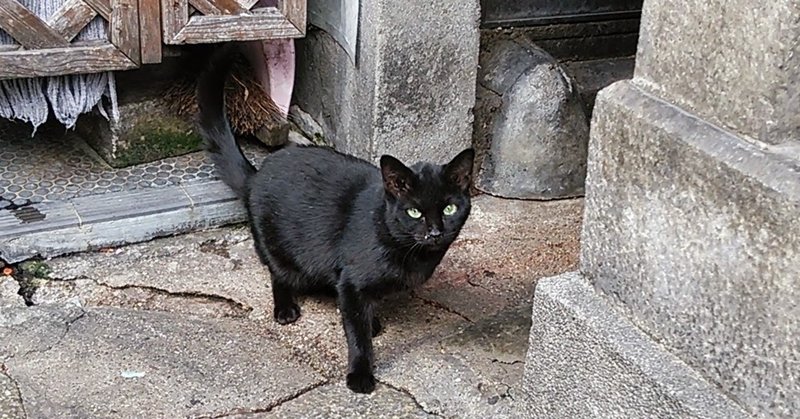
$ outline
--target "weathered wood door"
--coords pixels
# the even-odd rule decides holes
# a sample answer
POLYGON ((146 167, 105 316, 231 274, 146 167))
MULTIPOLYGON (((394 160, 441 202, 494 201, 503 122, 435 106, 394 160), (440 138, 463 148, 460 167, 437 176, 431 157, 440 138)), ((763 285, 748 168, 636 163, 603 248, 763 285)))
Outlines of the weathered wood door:
POLYGON ((306 0, 279 0, 271 2, 276 6, 265 7, 256 5, 259 0, 162 0, 162 21, 165 44, 190 44, 207 43, 301 37, 305 35, 306 27, 306 0))
POLYGON ((60 9, 45 20, 37 16, 17 0, 0 0, 0 29, 14 39, 16 45, 0 45, 0 79, 39 76, 53 76, 66 74, 87 73, 135 68, 140 65, 140 46, 138 0, 66 0, 60 9), (107 22, 107 38, 94 41, 77 41, 76 36, 97 16, 107 22))

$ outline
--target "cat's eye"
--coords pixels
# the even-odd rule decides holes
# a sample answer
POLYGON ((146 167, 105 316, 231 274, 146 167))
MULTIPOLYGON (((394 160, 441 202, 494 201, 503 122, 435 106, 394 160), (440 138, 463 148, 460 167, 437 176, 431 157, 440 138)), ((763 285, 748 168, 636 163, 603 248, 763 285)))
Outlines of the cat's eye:
POLYGON ((456 205, 452 204, 450 204, 446 206, 443 211, 443 214, 447 216, 450 216, 456 213, 457 209, 456 205))
POLYGON ((412 218, 415 219, 419 219, 422 215, 422 214, 418 209, 414 208, 410 208, 406 210, 407 215, 412 218))

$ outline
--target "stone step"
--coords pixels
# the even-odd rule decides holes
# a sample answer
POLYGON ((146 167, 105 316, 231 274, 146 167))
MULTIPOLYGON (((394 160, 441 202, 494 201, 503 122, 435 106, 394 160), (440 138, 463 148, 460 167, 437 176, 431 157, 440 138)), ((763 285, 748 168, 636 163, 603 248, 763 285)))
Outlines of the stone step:
MULTIPOLYGON (((3 307, 0 313, 0 358, 7 376, 15 382, 18 392, 12 392, 11 402, 0 399, 0 407, 19 405, 18 397, 24 402, 25 412, 30 418, 61 417, 116 417, 125 418, 148 417, 220 417, 242 412, 265 411, 325 383, 325 379, 309 366, 301 363, 258 323, 229 318, 213 319, 151 311, 136 311, 113 308, 82 308, 69 303, 22 308, 3 307)), ((6 387, 4 375, 0 375, 0 390, 6 387)))
POLYGON ((521 402, 522 418, 686 418, 693 417, 734 419, 748 417, 741 407, 727 397, 716 387, 640 330, 619 311, 580 274, 573 272, 539 281, 535 291, 530 342, 523 380, 525 399, 521 402))
POLYGON ((800 334, 800 246, 800 162, 724 130, 650 94, 643 86, 644 80, 614 84, 599 94, 591 129, 581 271, 591 278, 596 287, 623 305, 636 324, 752 412, 763 412, 772 417, 794 417, 800 408, 800 334))

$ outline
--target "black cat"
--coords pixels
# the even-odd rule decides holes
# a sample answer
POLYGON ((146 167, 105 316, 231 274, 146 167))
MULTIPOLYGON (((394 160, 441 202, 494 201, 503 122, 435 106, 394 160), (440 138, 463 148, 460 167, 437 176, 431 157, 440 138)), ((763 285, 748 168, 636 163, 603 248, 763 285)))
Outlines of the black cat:
POLYGON ((473 149, 464 150, 446 165, 419 163, 409 168, 393 157, 382 156, 379 169, 366 161, 323 147, 288 146, 266 157, 260 170, 256 170, 239 149, 225 115, 223 88, 230 59, 219 53, 198 82, 199 124, 218 174, 246 204, 257 254, 271 273, 275 320, 281 324, 292 323, 300 317, 300 309, 295 300, 296 294, 322 288, 336 292, 347 340, 349 360, 347 386, 355 392, 370 393, 375 387, 372 338, 381 331, 381 325, 374 313, 374 301, 388 293, 410 289, 427 281, 468 218, 471 206, 469 192, 474 155, 473 149))

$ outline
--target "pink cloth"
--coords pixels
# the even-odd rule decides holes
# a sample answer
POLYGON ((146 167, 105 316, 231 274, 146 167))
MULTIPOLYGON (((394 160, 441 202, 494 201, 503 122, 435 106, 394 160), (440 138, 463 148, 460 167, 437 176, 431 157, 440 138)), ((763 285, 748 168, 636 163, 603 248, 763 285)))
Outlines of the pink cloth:
MULTIPOLYGON (((245 47, 245 53, 256 73, 256 76, 265 92, 267 92, 283 114, 287 117, 292 97, 295 73, 295 47, 293 39, 276 39, 274 40, 256 41, 247 43, 245 47)), ((260 0, 256 7, 277 7, 277 0, 260 0)))

